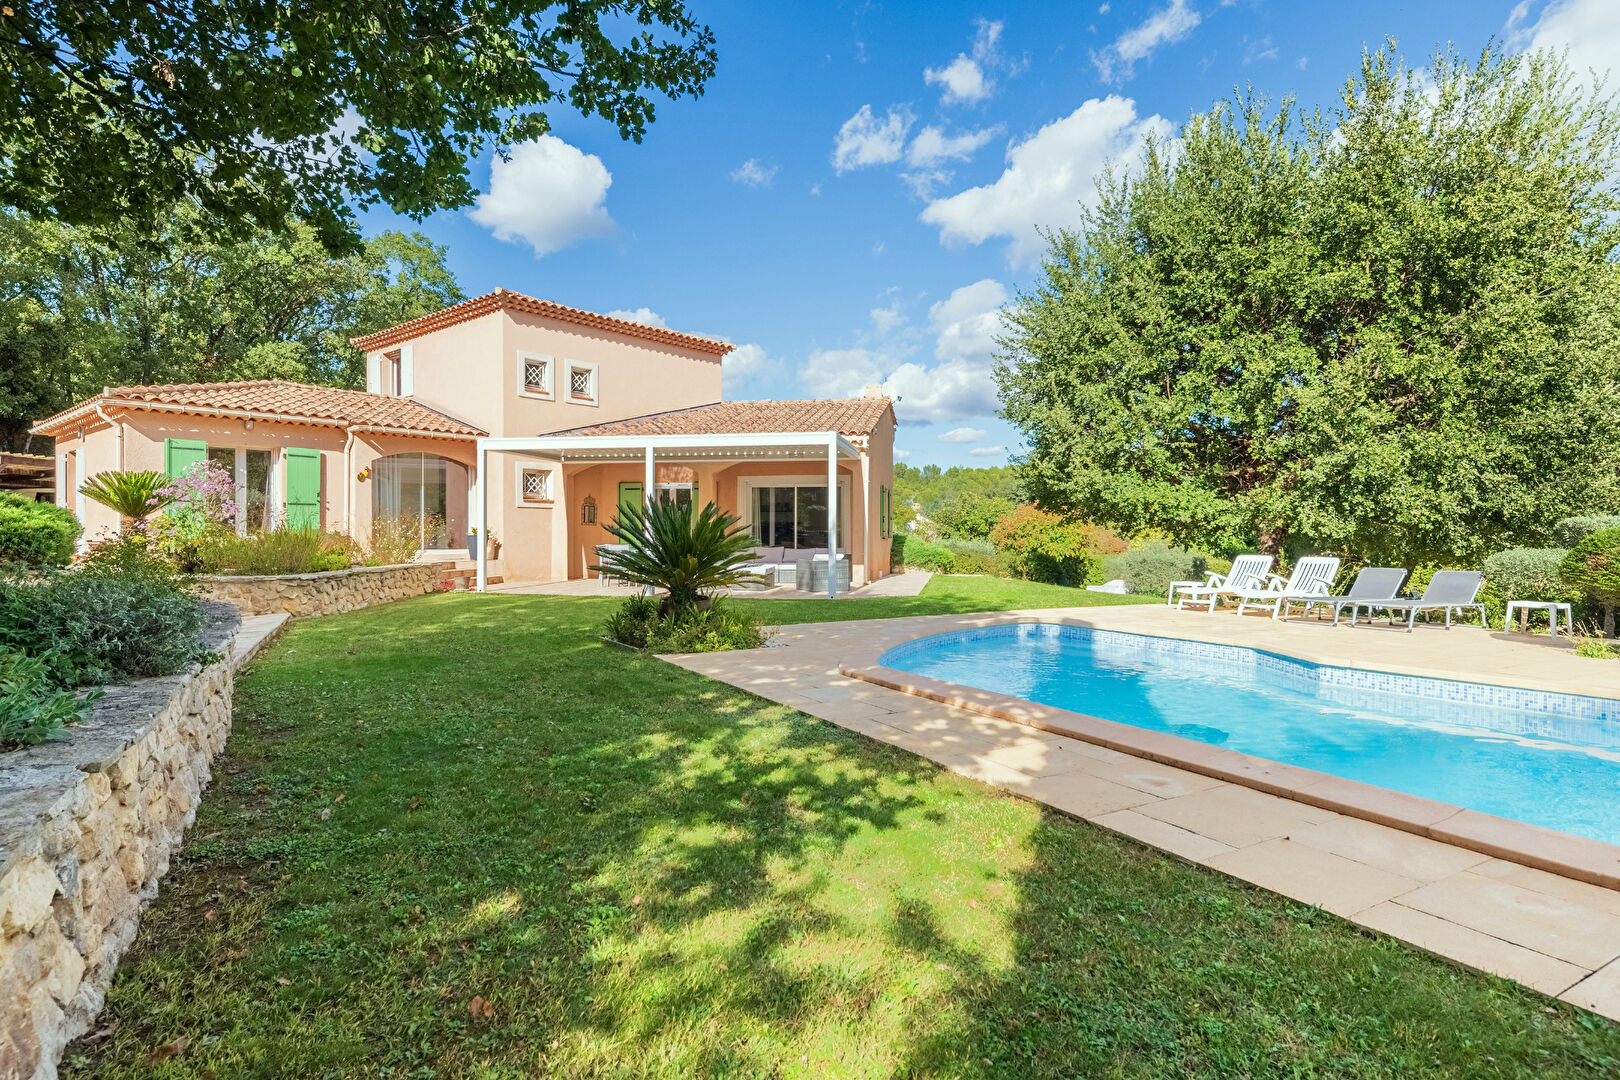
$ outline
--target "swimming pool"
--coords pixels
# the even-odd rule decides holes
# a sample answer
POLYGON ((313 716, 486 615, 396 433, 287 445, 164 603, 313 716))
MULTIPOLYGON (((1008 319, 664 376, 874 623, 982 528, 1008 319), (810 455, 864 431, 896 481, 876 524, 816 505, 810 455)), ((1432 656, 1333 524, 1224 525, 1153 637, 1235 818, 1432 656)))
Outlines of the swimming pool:
POLYGON ((1620 701, 1325 666, 1246 648, 1048 623, 1020 623, 926 637, 889 649, 877 661, 883 666, 1181 737, 1276 761, 1612 843, 1620 843, 1620 701))

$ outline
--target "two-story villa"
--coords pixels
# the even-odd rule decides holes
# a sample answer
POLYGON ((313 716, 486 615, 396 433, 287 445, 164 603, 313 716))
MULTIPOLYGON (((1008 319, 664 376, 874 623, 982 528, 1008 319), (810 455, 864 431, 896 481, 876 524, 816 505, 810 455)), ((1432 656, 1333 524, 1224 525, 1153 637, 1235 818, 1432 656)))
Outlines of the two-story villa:
POLYGON ((761 547, 784 548, 784 561, 834 548, 857 587, 888 573, 894 430, 893 404, 875 388, 859 399, 722 402, 721 363, 731 344, 605 316, 499 289, 428 316, 353 340, 367 356, 366 392, 275 381, 113 387, 33 427, 55 440, 58 502, 74 510, 91 538, 117 530, 117 516, 78 493, 87 478, 107 470, 162 470, 175 475, 199 459, 218 461, 235 476, 242 529, 313 525, 365 539, 375 518, 385 515, 433 523, 420 531, 423 552, 459 550, 473 530, 499 541, 499 563, 486 563, 492 546, 478 543, 480 578, 546 582, 585 577, 618 507, 659 497, 713 503, 745 521, 761 547))

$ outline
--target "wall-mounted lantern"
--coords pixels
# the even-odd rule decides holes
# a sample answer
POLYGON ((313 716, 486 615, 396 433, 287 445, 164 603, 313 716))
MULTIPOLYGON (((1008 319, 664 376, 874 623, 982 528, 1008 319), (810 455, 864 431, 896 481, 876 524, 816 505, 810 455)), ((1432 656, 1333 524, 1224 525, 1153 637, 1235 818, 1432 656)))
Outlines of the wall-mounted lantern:
POLYGON ((361 469, 356 475, 356 479, 361 482, 367 481, 371 477, 372 469, 368 466, 361 469))
POLYGON ((590 495, 586 495, 582 504, 582 524, 593 525, 597 523, 597 506, 594 497, 590 495))

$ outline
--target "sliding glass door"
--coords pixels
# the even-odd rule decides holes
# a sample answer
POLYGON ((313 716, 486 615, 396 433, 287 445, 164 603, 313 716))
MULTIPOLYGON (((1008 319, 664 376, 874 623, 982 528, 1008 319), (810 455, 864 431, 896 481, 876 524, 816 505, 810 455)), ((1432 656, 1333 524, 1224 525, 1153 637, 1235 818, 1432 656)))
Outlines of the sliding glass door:
MULTIPOLYGON (((826 549, 828 545, 828 498, 826 484, 756 486, 753 490, 752 511, 753 515, 752 530, 756 543, 762 546, 780 546, 792 549, 826 549)), ((839 521, 839 548, 848 549, 848 499, 841 490, 839 521)))
POLYGON ((468 485, 468 469, 459 463, 433 454, 403 453, 378 459, 372 466, 372 509, 374 522, 383 518, 408 519, 418 532, 420 546, 424 549, 445 548, 465 537, 467 525, 466 496, 468 485))

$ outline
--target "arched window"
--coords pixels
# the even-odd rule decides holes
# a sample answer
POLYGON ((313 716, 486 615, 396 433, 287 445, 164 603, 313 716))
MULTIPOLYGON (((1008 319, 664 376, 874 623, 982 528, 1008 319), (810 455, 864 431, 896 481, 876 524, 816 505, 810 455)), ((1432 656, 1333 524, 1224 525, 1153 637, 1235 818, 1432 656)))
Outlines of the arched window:
POLYGON ((447 548, 465 543, 468 521, 469 470, 459 462, 429 453, 401 453, 377 459, 371 466, 372 508, 373 522, 387 517, 415 519, 422 549, 447 548))

